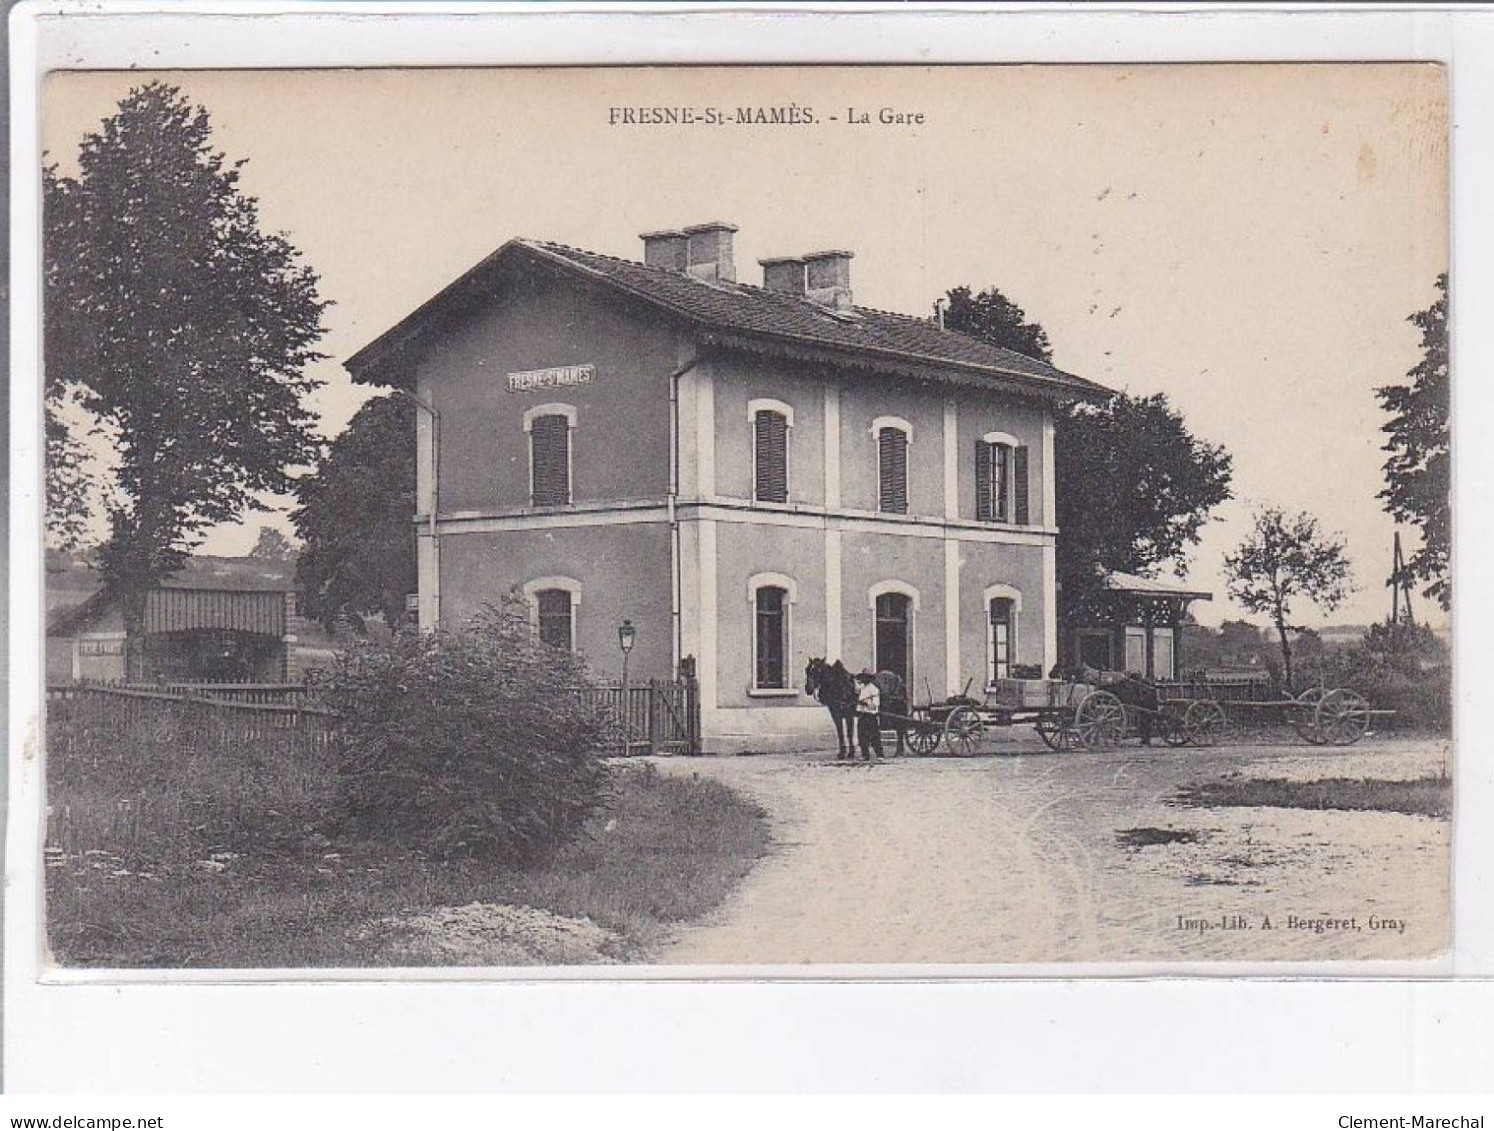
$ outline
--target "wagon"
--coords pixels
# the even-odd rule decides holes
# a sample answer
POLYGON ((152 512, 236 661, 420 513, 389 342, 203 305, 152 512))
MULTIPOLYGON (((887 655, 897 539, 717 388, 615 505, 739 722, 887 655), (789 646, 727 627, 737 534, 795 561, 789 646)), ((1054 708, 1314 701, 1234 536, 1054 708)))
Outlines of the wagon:
POLYGON ((1171 745, 1211 745, 1226 726, 1223 708, 1211 701, 1167 701, 1156 710, 1124 703, 1114 692, 1093 684, 1055 680, 1003 679, 987 690, 983 702, 961 696, 915 708, 910 716, 889 716, 907 727, 907 743, 915 754, 933 754, 943 745, 951 754, 972 755, 988 730, 1030 724, 1045 744, 1055 751, 1098 750, 1115 747, 1125 738, 1137 732, 1141 715, 1149 715, 1154 734, 1171 745))
POLYGON ((1261 711, 1277 711, 1302 739, 1314 745, 1351 746, 1369 733, 1373 718, 1394 713, 1372 708, 1364 695, 1350 688, 1311 688, 1297 695, 1269 701, 1223 701, 1209 697, 1160 699, 1155 708, 1125 701, 1107 686, 1054 680, 999 680, 979 702, 964 695, 914 708, 911 716, 888 716, 907 726, 907 743, 914 753, 928 755, 943 747, 952 754, 972 755, 989 730, 1030 724, 1044 743, 1054 751, 1105 750, 1147 731, 1169 746, 1213 746, 1231 726, 1231 717, 1261 711))
POLYGON ((1369 733, 1374 718, 1394 715, 1394 711, 1373 708, 1363 694, 1350 688, 1329 688, 1319 686, 1309 688, 1296 695, 1262 702, 1242 701, 1225 704, 1240 712, 1255 711, 1278 712, 1299 736, 1310 744, 1343 746, 1352 745, 1369 733))

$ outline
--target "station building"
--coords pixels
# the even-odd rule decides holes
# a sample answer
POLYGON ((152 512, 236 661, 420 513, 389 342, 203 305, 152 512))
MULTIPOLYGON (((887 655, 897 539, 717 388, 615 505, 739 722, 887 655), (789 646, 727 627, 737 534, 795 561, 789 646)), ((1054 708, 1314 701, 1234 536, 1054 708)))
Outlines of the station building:
POLYGON ((641 263, 530 239, 511 240, 352 357, 346 365, 357 381, 407 390, 418 398, 420 623, 454 625, 508 591, 524 595, 541 638, 584 654, 596 675, 616 678, 620 662, 618 627, 626 617, 637 630, 629 677, 667 679, 692 666, 699 683, 706 750, 806 748, 826 742, 825 710, 803 693, 804 665, 813 656, 903 674, 916 699, 978 688, 999 676, 1046 675, 1060 658, 1055 586, 1054 405, 1108 392, 1096 384, 924 319, 857 307, 851 297, 851 251, 829 250, 761 261, 761 285, 738 282, 730 223, 643 234, 641 263))

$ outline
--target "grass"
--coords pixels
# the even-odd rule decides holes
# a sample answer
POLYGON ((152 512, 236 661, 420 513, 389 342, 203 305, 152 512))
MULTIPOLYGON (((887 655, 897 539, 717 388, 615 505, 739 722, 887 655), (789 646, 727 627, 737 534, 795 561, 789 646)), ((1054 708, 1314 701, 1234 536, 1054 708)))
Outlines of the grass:
POLYGON ((1407 780, 1391 780, 1335 778, 1310 781, 1292 781, 1283 779, 1231 777, 1183 787, 1173 799, 1176 804, 1194 807, 1254 807, 1391 812, 1440 818, 1449 817, 1451 810, 1451 782, 1449 776, 1438 774, 1407 780))
POLYGON ((55 726, 49 742, 48 933, 55 960, 67 966, 266 968, 385 965, 410 959, 365 925, 389 915, 476 903, 519 904, 570 918, 587 918, 616 934, 602 960, 646 960, 673 928, 713 910, 767 850, 770 839, 761 809, 714 781, 660 774, 648 764, 617 767, 610 804, 592 817, 579 836, 544 863, 517 868, 475 860, 445 861, 342 832, 330 762, 308 764, 304 753, 273 746, 206 751, 169 743, 114 750, 105 735, 72 735, 55 726))
POLYGON ((1116 831, 1116 840, 1123 847, 1137 849, 1153 846, 1180 843, 1192 843, 1200 840, 1200 833, 1193 830, 1164 829, 1153 827, 1138 827, 1116 831))

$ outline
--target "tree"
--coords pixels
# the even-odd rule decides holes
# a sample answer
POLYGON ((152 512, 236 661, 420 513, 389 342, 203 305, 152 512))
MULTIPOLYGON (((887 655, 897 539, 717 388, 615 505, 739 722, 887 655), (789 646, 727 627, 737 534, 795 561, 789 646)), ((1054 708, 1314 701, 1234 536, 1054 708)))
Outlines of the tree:
POLYGON ((139 675, 145 595, 162 578, 179 569, 210 526, 236 520, 261 494, 287 491, 292 467, 311 463, 316 449, 304 396, 319 384, 303 370, 322 356, 315 349, 326 304, 317 295, 317 277, 283 235, 261 231, 257 201, 239 188, 240 167, 212 148, 208 111, 190 104, 177 87, 155 82, 131 90, 108 120, 81 141, 76 178, 45 169, 45 345, 48 376, 74 391, 81 406, 106 428, 116 453, 115 492, 107 505, 109 533, 99 555, 105 585, 121 603, 132 675, 139 675))
POLYGON ((993 287, 974 295, 968 286, 960 286, 947 291, 946 326, 1035 359, 1047 362, 1051 361, 1051 346, 1045 329, 1037 322, 1028 323, 1024 310, 993 287))
POLYGON ((1235 663, 1249 663, 1258 655, 1263 644, 1260 628, 1248 621, 1236 619, 1225 619, 1221 625, 1221 647, 1226 657, 1235 663))
POLYGON ((1316 517, 1304 512, 1289 516, 1281 507, 1265 507, 1256 514, 1251 534, 1224 560, 1230 596, 1252 613, 1269 615, 1277 631, 1287 687, 1293 687, 1292 651, 1288 633, 1304 631, 1304 626, 1292 622, 1293 605, 1301 598, 1329 612, 1338 606, 1352 590, 1351 570, 1342 536, 1321 533, 1316 517))
POLYGON ((1450 489, 1450 387, 1448 355, 1447 297, 1448 276, 1444 273, 1436 281, 1438 296, 1430 307, 1407 318, 1422 331, 1422 360, 1408 372, 1409 384, 1383 386, 1375 390, 1382 406, 1392 417, 1381 429, 1390 436, 1383 449, 1390 454, 1383 467, 1387 485, 1379 494, 1393 518, 1418 525, 1422 533, 1421 545, 1405 565, 1405 578, 1428 582, 1424 595, 1437 600, 1443 609, 1450 608, 1451 584, 1448 574, 1451 518, 1450 489))
POLYGON ((1214 508, 1231 497, 1232 458, 1224 448, 1196 438, 1163 393, 1141 398, 1118 392, 1101 404, 1077 404, 1058 414, 1055 421, 1055 483, 1058 528, 1058 575, 1069 617, 1091 608, 1100 595, 1104 572, 1115 570, 1149 577, 1165 564, 1186 576, 1188 551, 1214 508))
MULTIPOLYGON (((1074 403, 1055 413, 1055 486, 1058 524, 1057 571, 1066 617, 1080 616, 1095 609, 1106 571, 1119 571, 1151 576, 1164 563, 1185 575, 1187 551, 1212 510, 1231 496, 1232 459, 1224 448, 1195 438, 1163 393, 1141 398, 1117 392, 1101 404, 1074 403)), ((967 285, 949 290, 945 326, 1043 361, 1051 361, 1050 340, 1041 325, 1027 322, 1024 310, 993 287, 974 296, 967 285)))
POLYGON ((405 596, 416 589, 415 515, 416 467, 414 409, 409 402, 391 395, 370 400, 359 409, 344 432, 333 441, 315 474, 299 479, 295 490, 300 504, 291 517, 304 544, 296 570, 302 611, 330 626, 338 615, 381 613, 392 628, 404 615, 405 596))
POLYGON ((50 544, 59 549, 74 549, 80 544, 86 531, 89 513, 88 498, 87 453, 59 412, 59 405, 49 391, 45 408, 45 454, 46 528, 50 544))
POLYGON ((256 542, 247 555, 252 559, 284 563, 292 562, 296 557, 296 549, 292 542, 279 530, 268 526, 260 526, 256 542))

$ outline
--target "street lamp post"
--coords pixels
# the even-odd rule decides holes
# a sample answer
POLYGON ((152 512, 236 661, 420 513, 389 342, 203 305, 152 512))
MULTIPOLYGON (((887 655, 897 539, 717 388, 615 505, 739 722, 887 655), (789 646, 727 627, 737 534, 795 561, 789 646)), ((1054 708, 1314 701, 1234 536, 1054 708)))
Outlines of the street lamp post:
POLYGON ((636 631, 630 619, 624 617, 618 629, 619 646, 622 653, 622 672, 621 679, 622 701, 623 745, 624 756, 629 752, 631 740, 631 718, 629 697, 628 670, 629 656, 635 641, 636 631))

